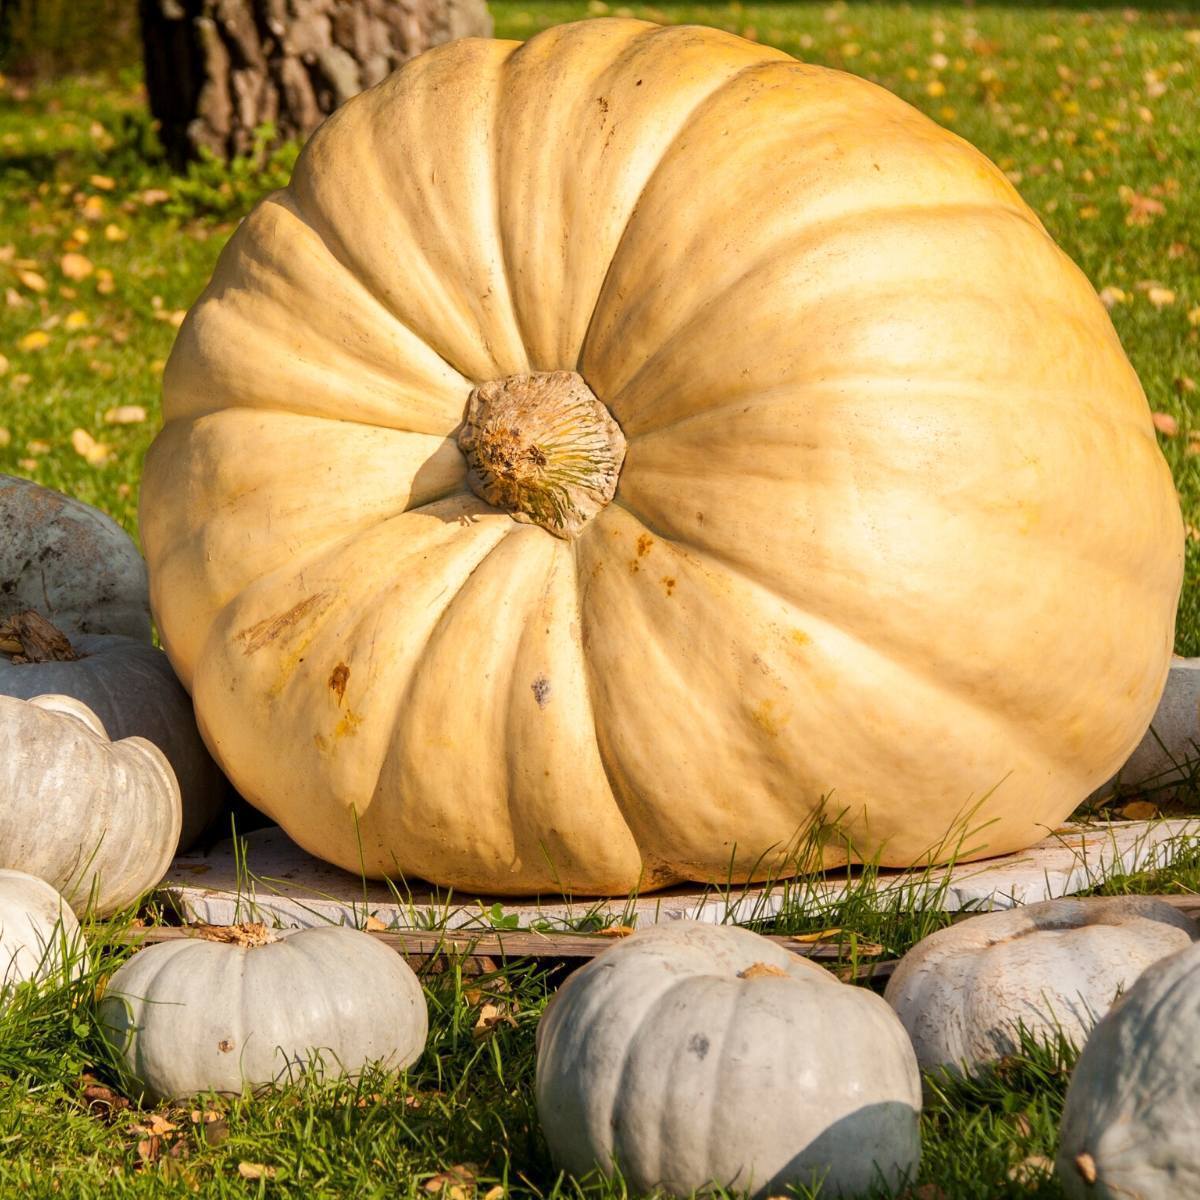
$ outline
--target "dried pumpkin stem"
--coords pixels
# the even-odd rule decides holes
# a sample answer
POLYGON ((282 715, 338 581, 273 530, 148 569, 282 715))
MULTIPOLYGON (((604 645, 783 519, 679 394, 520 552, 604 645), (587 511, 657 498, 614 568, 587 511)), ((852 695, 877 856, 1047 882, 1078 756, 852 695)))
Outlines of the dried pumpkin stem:
POLYGON ((585 524, 611 501, 615 493, 627 443, 616 421, 578 373, 561 371, 515 375, 483 383, 472 391, 457 442, 469 466, 468 484, 483 501, 508 512, 515 520, 539 525, 554 535, 569 540, 577 537, 585 524))
POLYGON ((56 661, 76 661, 81 657, 74 649, 66 635, 49 621, 33 610, 26 610, 0 622, 0 653, 10 657, 13 663, 20 664, 56 661))

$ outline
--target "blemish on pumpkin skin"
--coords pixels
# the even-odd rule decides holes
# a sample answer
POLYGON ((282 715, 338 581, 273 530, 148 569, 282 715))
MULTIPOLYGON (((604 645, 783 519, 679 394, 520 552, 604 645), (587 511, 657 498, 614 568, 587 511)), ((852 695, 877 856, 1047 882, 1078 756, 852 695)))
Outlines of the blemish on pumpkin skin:
POLYGON ((786 720, 785 716, 776 712, 774 701, 768 699, 762 701, 750 714, 752 721, 767 734, 772 737, 778 736, 786 720))
POLYGON ((222 1039, 217 1046, 218 1050, 223 1053, 230 1053, 234 1048, 234 1042, 228 1039, 222 1039))
POLYGON ((327 740, 321 733, 315 733, 313 737, 314 744, 318 751, 324 753, 328 751, 329 745, 327 740))
POLYGON ((237 633, 235 637, 244 643, 243 652, 248 656, 276 641, 295 628, 300 621, 315 610, 322 612, 331 600, 329 592, 320 592, 306 598, 283 613, 256 623, 237 633))
POLYGON ((328 687, 336 695, 339 708, 342 703, 350 673, 348 666, 344 663, 339 663, 334 669, 328 681, 328 687))
POLYGON ((676 580, 671 577, 664 576, 661 581, 664 585, 668 598, 671 597, 676 586, 676 580))
POLYGON ((811 637, 803 631, 799 629, 793 629, 790 634, 791 640, 796 644, 802 646, 811 643, 811 637))
POLYGON ((530 686, 539 709, 545 709, 551 698, 551 685, 549 679, 543 675, 539 675, 530 686))
POLYGON ((631 573, 637 573, 640 569, 640 564, 639 560, 648 555, 653 546, 654 542, 653 538, 646 534, 643 534, 638 537, 636 544, 636 550, 637 558, 630 560, 629 568, 631 573))
POLYGON ((333 738, 338 739, 354 735, 363 719, 361 715, 348 710, 333 730, 333 738))

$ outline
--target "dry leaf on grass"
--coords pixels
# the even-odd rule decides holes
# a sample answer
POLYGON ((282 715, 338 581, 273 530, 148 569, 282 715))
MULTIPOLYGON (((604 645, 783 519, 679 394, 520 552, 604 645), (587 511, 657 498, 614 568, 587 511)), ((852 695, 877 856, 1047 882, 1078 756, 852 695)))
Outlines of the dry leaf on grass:
POLYGON ((366 918, 364 929, 369 932, 381 932, 388 930, 388 925, 375 915, 371 915, 366 918))
POLYGON ((76 252, 70 252, 63 255, 60 261, 60 269, 65 277, 77 282, 81 281, 92 275, 95 269, 93 263, 85 256, 76 252))
POLYGON ((1041 1184, 1053 1173, 1054 1165, 1053 1160, 1044 1155, 1031 1155, 1009 1168, 1007 1176, 1012 1181, 1030 1188, 1041 1184))
POLYGON ((490 1002, 486 1002, 480 1007, 473 1030, 474 1036, 478 1038, 486 1036, 501 1024, 508 1024, 515 1027, 516 1021, 507 1005, 500 1005, 490 1002))
POLYGON ((241 1178, 252 1181, 264 1179, 274 1179, 277 1174, 277 1168, 268 1165, 244 1161, 240 1161, 238 1165, 238 1173, 241 1178))
POLYGON ((595 932, 597 937, 620 938, 629 936, 636 931, 635 927, 625 924, 617 924, 595 932))
POLYGON ((1173 437, 1179 432, 1179 425, 1177 419, 1169 413, 1156 411, 1151 414, 1154 427, 1159 432, 1168 437, 1173 437))
POLYGON ((107 463, 111 457, 111 447, 104 443, 96 441, 92 435, 83 429, 77 428, 71 433, 71 444, 76 453, 90 465, 97 466, 107 463))
POLYGON ((1135 800, 1124 805, 1117 810, 1118 814, 1125 819, 1138 821, 1152 820, 1160 816, 1160 811, 1154 803, 1144 800, 1135 800))
POLYGON ((143 422, 147 419, 147 410, 141 405, 120 405, 106 411, 103 418, 106 424, 123 425, 135 424, 143 422))
POLYGON ((196 923, 184 927, 191 934, 207 940, 246 947, 262 946, 278 940, 277 936, 261 922, 250 922, 234 925, 224 926, 196 923))
POLYGON ((472 1162, 454 1165, 428 1178, 422 1186, 425 1191, 431 1193, 441 1193, 449 1200, 466 1200, 474 1191, 478 1166, 472 1162))

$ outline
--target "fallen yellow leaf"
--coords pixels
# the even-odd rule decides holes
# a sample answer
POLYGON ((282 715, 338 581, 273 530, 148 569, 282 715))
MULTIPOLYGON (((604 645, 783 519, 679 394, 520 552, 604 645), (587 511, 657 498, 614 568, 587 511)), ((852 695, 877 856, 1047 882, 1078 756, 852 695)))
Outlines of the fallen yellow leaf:
POLYGON ((43 330, 33 330, 23 336, 18 342, 18 347, 24 351, 34 351, 42 349, 50 343, 50 335, 43 330))
POLYGON ((89 182, 99 190, 110 191, 114 189, 116 185, 114 178, 98 174, 94 174, 90 176, 89 182))
MULTIPOLYGON (((139 405, 123 405, 108 409, 105 413, 103 418, 106 424, 121 425, 136 424, 145 421, 147 417, 147 412, 145 408, 139 405)), ((370 928, 369 921, 375 918, 369 918, 367 927, 370 928)))
POLYGON ((48 287, 47 281, 40 273, 30 269, 22 269, 17 271, 17 278, 27 288, 38 293, 44 293, 48 287))
POLYGON ((75 310, 68 314, 64 321, 64 328, 68 330, 76 330, 84 328, 90 323, 87 313, 81 310, 75 310))
MULTIPOLYGON (((369 915, 366 920, 364 927, 367 932, 380 932, 384 931, 389 927, 381 919, 374 915, 369 915)), ((143 411, 143 420, 145 415, 143 411)))
POLYGON ((1160 814, 1158 807, 1152 802, 1144 800, 1136 800, 1123 805, 1118 811, 1119 815, 1126 819, 1136 821, 1145 821, 1157 818, 1160 814))
POLYGON ((106 224, 104 232, 106 239, 111 242, 121 242, 127 240, 129 234, 120 227, 113 223, 106 224))
POLYGON ((0 448, 6 448, 11 444, 12 438, 11 432, 6 428, 0 426, 0 448))
POLYGON ((1178 433, 1179 427, 1177 419, 1167 412, 1154 411, 1152 415, 1152 422, 1157 431, 1165 436, 1172 437, 1178 433))
POLYGON ((70 252, 63 255, 60 261, 60 268, 63 274, 68 278, 78 282, 92 275, 95 267, 89 258, 76 252, 70 252))
POLYGON ((89 465, 96 466, 102 465, 109 460, 111 451, 109 446, 94 439, 91 434, 79 427, 72 431, 71 438, 72 447, 89 465))
POLYGON ((143 190, 140 197, 142 204, 149 206, 156 205, 165 202, 170 199, 170 195, 167 191, 157 188, 143 190))
POLYGON ((105 211, 105 204, 101 197, 93 195, 87 198, 81 208, 81 215, 88 221, 97 222, 102 219, 105 211))
POLYGON ((1190 325, 1194 327, 1200 327, 1200 305, 1188 311, 1187 318, 1190 325))
POLYGON ((0 353, 0 375, 7 373, 10 364, 8 358, 4 355, 0 353))
POLYGON ((238 1173, 241 1178, 252 1181, 264 1179, 274 1179, 278 1173, 276 1167, 245 1161, 238 1163, 238 1173))
POLYGON ((112 294, 115 289, 115 281, 112 271, 106 268, 99 268, 96 273, 96 288, 99 293, 105 295, 112 294))
POLYGON ((1117 304, 1126 302, 1129 298, 1128 294, 1122 289, 1111 285, 1103 287, 1099 293, 1099 298, 1106 308, 1110 310, 1117 304))
POLYGON ((1146 293, 1147 297, 1151 304, 1157 309, 1174 304, 1176 297, 1175 290, 1164 287, 1150 287, 1146 293))

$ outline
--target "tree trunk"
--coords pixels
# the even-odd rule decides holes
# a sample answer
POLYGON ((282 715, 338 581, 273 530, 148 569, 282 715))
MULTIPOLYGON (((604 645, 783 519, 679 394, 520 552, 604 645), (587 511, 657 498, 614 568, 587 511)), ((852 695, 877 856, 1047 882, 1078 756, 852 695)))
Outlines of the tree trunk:
POLYGON ((307 136, 336 106, 427 48, 461 36, 490 36, 492 24, 484 0, 140 0, 146 83, 151 111, 160 124, 160 137, 171 160, 180 165, 206 150, 223 160, 251 152, 260 127, 272 125, 275 141, 307 136))

